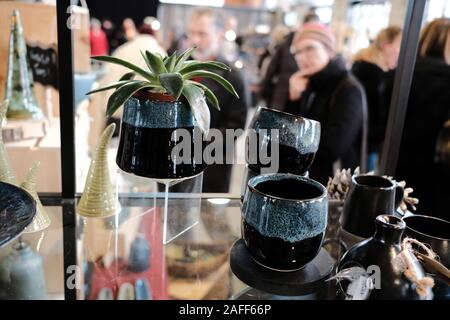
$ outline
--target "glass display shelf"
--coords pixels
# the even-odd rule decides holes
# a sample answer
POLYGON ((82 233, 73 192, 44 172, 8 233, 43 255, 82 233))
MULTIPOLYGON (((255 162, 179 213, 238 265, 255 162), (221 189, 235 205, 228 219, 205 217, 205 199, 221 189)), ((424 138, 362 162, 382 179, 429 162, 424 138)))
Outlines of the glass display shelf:
POLYGON ((229 262, 229 252, 232 245, 240 236, 240 199, 203 195, 197 199, 180 195, 169 198, 167 222, 164 215, 165 203, 164 194, 147 194, 146 198, 136 196, 125 200, 120 197, 121 211, 114 216, 106 218, 85 218, 77 215, 77 258, 82 274, 82 288, 77 291, 77 298, 93 300, 102 299, 177 299, 181 300, 228 299, 245 288, 232 274, 229 262), (192 206, 193 201, 200 204, 200 207, 192 206), (165 232, 171 235, 164 239, 165 232))
POLYGON ((35 299, 62 300, 65 298, 64 293, 64 258, 62 214, 63 210, 62 206, 50 205, 44 207, 51 220, 50 226, 42 231, 31 233, 24 233, 17 239, 9 243, 0 249, 0 299, 16 300, 35 299), (19 242, 23 242, 27 250, 19 251, 19 242), (30 290, 37 287, 40 289, 30 290))

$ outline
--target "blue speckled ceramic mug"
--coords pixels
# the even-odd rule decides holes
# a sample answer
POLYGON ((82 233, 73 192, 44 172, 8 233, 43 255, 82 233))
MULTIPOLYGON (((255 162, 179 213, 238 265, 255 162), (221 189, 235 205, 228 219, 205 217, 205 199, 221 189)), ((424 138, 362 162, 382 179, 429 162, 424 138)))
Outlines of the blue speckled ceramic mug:
POLYGON ((255 114, 250 124, 247 136, 247 149, 249 165, 254 172, 260 172, 264 167, 266 171, 261 173, 289 173, 299 175, 304 175, 309 169, 314 160, 315 155, 319 147, 321 132, 321 126, 319 122, 287 113, 271 109, 260 107, 255 114), (270 166, 260 161, 265 154, 267 149, 273 159, 272 145, 276 142, 279 146, 279 153, 278 170, 266 170, 270 166), (278 136, 272 133, 273 128, 278 130, 278 136))
POLYGON ((242 224, 241 233, 247 247, 256 262, 270 269, 287 272, 299 270, 316 257, 321 247, 327 224, 328 203, 326 187, 311 179, 289 174, 269 174, 258 176, 250 180, 244 198, 242 210, 242 224))

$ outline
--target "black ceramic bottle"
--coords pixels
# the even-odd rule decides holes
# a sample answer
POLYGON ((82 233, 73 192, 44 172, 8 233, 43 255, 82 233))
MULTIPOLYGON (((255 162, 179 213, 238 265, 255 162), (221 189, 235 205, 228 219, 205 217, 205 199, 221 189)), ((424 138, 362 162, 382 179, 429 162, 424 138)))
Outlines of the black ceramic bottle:
MULTIPOLYGON (((407 278, 400 269, 395 261, 396 257, 401 253, 401 240, 406 224, 400 219, 394 216, 386 215, 382 215, 375 218, 376 231, 373 237, 357 244, 347 251, 339 263, 339 270, 357 266, 367 270, 372 266, 379 267, 380 283, 380 288, 372 290, 368 299, 371 300, 419 300, 420 297, 416 291, 416 285, 407 278)), ((414 263, 414 268, 419 278, 424 277, 424 272, 419 262, 412 256, 414 263)))

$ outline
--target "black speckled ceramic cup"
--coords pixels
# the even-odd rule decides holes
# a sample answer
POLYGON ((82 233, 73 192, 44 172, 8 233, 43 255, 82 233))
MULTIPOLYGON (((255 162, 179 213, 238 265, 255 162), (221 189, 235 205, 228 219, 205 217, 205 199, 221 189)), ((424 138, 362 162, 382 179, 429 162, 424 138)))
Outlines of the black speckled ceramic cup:
POLYGON ((287 272, 299 270, 315 258, 321 247, 327 224, 328 201, 326 187, 311 179, 289 174, 269 174, 255 177, 248 182, 248 187, 244 197, 242 211, 242 226, 241 233, 246 245, 255 261, 270 269, 287 272))
POLYGON ((287 173, 299 175, 304 175, 309 169, 314 161, 315 155, 319 147, 321 132, 321 126, 319 122, 287 113, 271 109, 260 107, 255 114, 250 124, 247 136, 247 142, 246 147, 249 160, 248 164, 252 171, 259 173, 287 173), (267 165, 261 161, 266 153, 270 154, 273 159, 274 153, 273 149, 275 143, 278 144, 279 153, 278 170, 265 170, 273 164, 267 165), (271 130, 277 130, 278 134, 274 134, 271 130))

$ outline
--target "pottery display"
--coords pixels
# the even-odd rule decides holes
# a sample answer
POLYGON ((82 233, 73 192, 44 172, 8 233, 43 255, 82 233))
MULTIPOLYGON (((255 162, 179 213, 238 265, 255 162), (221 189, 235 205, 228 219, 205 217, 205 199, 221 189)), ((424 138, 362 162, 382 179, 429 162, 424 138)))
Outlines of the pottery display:
POLYGON ((150 257, 151 253, 149 245, 146 239, 144 234, 139 234, 134 240, 131 245, 130 250, 128 261, 128 265, 127 270, 134 272, 142 272, 150 268, 150 257))
POLYGON ((0 285, 2 288, 2 298, 10 300, 42 300, 46 299, 46 289, 42 257, 31 249, 27 243, 20 241, 14 245, 10 254, 6 256, 0 265, 0 279, 0 285))
POLYGON ((439 218, 429 216, 417 215, 412 215, 403 218, 403 220, 406 224, 405 236, 410 237, 417 240, 430 247, 438 256, 441 263, 445 266, 450 269, 450 222, 439 218))
MULTIPOLYGON (((403 233, 407 225, 401 219, 390 215, 380 215, 375 220, 375 232, 373 237, 358 243, 347 251, 339 262, 338 271, 354 267, 359 267, 367 270, 371 267, 379 268, 379 274, 373 273, 374 277, 379 276, 379 288, 375 287, 370 291, 369 300, 417 300, 421 298, 417 291, 417 285, 408 279, 403 272, 397 259, 402 252, 401 242, 403 233)), ((425 275, 422 267, 414 255, 409 253, 409 258, 412 263, 410 272, 415 272, 419 279, 423 279, 425 275)))
POLYGON ((91 57, 95 60, 121 65, 129 70, 117 82, 92 91, 88 94, 115 89, 108 100, 106 116, 112 116, 120 107, 124 106, 122 119, 119 149, 116 160, 119 167, 127 173, 164 182, 185 179, 198 175, 206 168, 203 157, 204 138, 208 133, 211 124, 209 106, 220 110, 219 102, 213 91, 203 84, 199 82, 199 78, 209 78, 237 98, 240 98, 232 84, 217 72, 231 71, 230 67, 221 62, 188 60, 196 47, 192 47, 180 54, 176 52, 168 57, 163 57, 158 53, 147 51, 140 53, 147 66, 146 70, 132 63, 115 57, 105 56, 91 57), (141 80, 134 79, 137 75, 141 76, 141 80), (174 148, 179 145, 179 150, 174 148))
POLYGON ((81 215, 87 217, 95 217, 100 218, 112 216, 120 211, 120 205, 117 194, 111 182, 108 161, 108 147, 116 126, 113 123, 104 130, 101 136, 92 160, 90 166, 82 195, 77 207, 77 212, 81 215))
MULTIPOLYGON (((260 173, 258 172, 253 171, 251 167, 248 165, 246 165, 243 177, 243 180, 241 188, 241 202, 243 201, 244 195, 247 188, 248 182, 251 179, 260 175, 260 173)), ((300 176, 304 177, 309 178, 309 172, 305 172, 304 174, 300 175, 300 176)), ((277 172, 272 172, 275 173, 277 172)))
POLYGON ((168 95, 146 93, 134 96, 125 103, 121 127, 120 142, 116 160, 119 168, 128 173, 143 177, 161 180, 171 180, 182 179, 195 176, 201 173, 206 169, 206 165, 201 157, 197 160, 194 150, 200 149, 203 155, 204 144, 201 132, 188 105, 181 100, 176 101, 168 95), (191 149, 189 161, 178 163, 178 159, 172 153, 173 149, 179 143, 171 138, 181 136, 183 132, 188 134, 190 140, 181 142, 191 149))
POLYGON ((319 147, 321 132, 321 127, 319 122, 287 113, 271 109, 259 107, 250 124, 246 147, 249 158, 249 166, 254 172, 270 173, 266 171, 262 172, 261 169, 267 169, 270 165, 262 164, 261 159, 269 154, 273 157, 271 149, 273 143, 279 143, 279 162, 278 171, 273 173, 287 173, 299 175, 303 175, 308 171, 314 160, 315 155, 319 147), (278 129, 278 136, 272 136, 271 129, 278 129))
POLYGON ((20 14, 18 10, 14 10, 12 15, 11 24, 11 31, 9 44, 8 65, 5 90, 5 99, 9 101, 9 107, 7 113, 7 117, 17 119, 42 118, 43 116, 41 109, 38 105, 34 90, 34 86, 33 75, 30 66, 27 54, 27 48, 24 36, 24 32, 21 22, 20 14))
POLYGON ((36 190, 36 186, 37 172, 40 166, 40 162, 36 162, 30 168, 24 181, 21 185, 21 188, 28 192, 32 196, 36 203, 37 211, 35 217, 30 225, 25 228, 24 233, 30 233, 39 232, 49 227, 51 223, 51 220, 40 200, 36 190))
MULTIPOLYGON (((0 134, 0 181, 12 184, 16 184, 16 177, 13 169, 12 168, 11 161, 8 154, 4 144, 3 138, 3 134, 0 134)), ((2 132, 3 125, 6 120, 6 115, 9 103, 6 99, 5 101, 0 101, 0 131, 2 132)))
POLYGON ((138 279, 135 284, 135 300, 152 300, 152 293, 150 285, 147 279, 141 278, 143 279, 138 279))
POLYGON ((354 236, 366 239, 372 236, 375 230, 374 219, 379 215, 383 214, 394 215, 403 198, 403 188, 389 179, 378 176, 370 175, 354 175, 352 178, 352 183, 348 192, 344 205, 343 213, 341 217, 341 226, 344 231, 354 236))
POLYGON ((218 269, 225 263, 227 263, 229 255, 229 249, 227 245, 223 243, 206 244, 191 242, 180 242, 167 247, 166 252, 166 260, 168 272, 170 276, 180 278, 197 278, 206 277, 218 269))
POLYGON ((311 179, 289 174, 269 174, 256 177, 248 181, 248 187, 244 197, 242 209, 242 222, 241 233, 246 245, 255 261, 268 268, 280 271, 295 271, 301 269, 317 255, 321 247, 326 228, 328 207, 327 192, 324 186, 311 179))
POLYGON ((124 283, 119 287, 119 291, 117 296, 117 300, 135 300, 135 296, 134 289, 133 285, 129 283, 124 283))
POLYGON ((30 194, 24 190, 8 183, 0 182, 0 248, 8 244, 22 234, 25 229, 33 220, 36 214, 36 202, 30 194))

